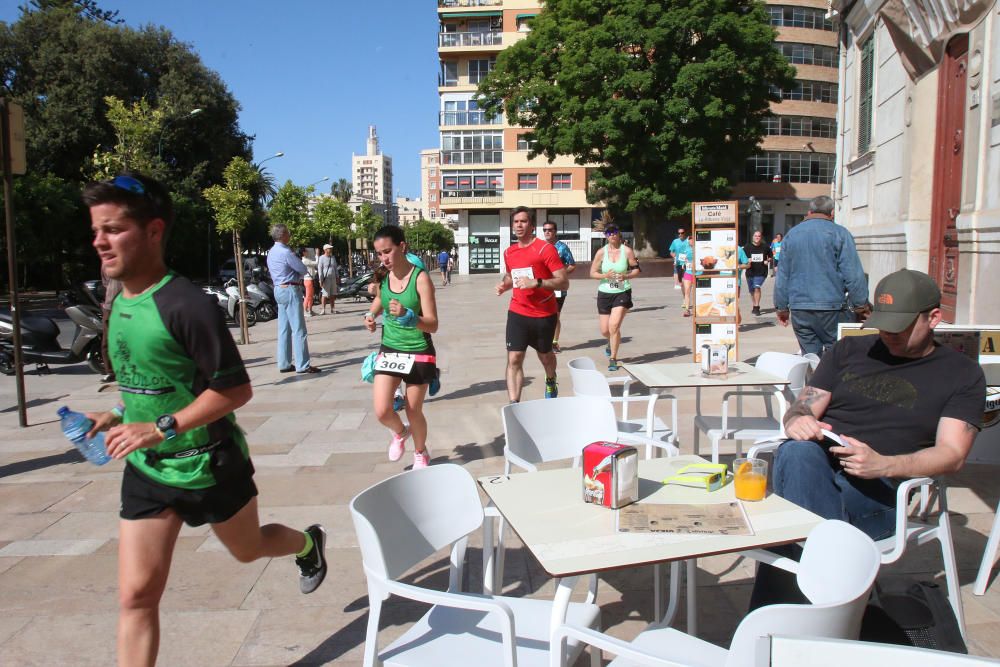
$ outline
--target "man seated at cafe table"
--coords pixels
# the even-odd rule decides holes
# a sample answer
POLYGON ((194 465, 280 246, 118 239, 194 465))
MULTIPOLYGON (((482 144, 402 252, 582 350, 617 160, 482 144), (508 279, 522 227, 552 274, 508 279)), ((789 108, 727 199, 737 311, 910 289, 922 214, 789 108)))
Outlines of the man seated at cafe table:
MULTIPOLYGON (((784 432, 789 439, 778 448, 773 461, 772 487, 776 494, 827 519, 848 521, 877 541, 894 535, 896 488, 903 479, 954 473, 962 467, 979 429, 985 397, 985 379, 981 367, 969 357, 934 342, 934 329, 942 320, 940 289, 926 273, 903 269, 887 276, 877 285, 873 312, 862 328, 878 330, 878 335, 846 336, 825 354, 814 375, 784 416, 784 432), (824 439, 823 429, 842 437, 844 447, 824 439)), ((751 610, 769 603, 805 601, 789 573, 763 564, 759 567, 750 605, 751 610)), ((797 557, 796 547, 785 547, 782 553, 797 557)))

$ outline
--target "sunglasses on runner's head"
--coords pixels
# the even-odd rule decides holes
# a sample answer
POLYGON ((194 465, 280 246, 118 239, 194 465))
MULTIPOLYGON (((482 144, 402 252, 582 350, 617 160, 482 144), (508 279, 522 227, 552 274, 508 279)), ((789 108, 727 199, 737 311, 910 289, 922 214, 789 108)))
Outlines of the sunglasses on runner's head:
POLYGON ((131 193, 145 196, 147 193, 144 184, 140 181, 130 176, 124 175, 120 175, 107 182, 113 186, 131 193))

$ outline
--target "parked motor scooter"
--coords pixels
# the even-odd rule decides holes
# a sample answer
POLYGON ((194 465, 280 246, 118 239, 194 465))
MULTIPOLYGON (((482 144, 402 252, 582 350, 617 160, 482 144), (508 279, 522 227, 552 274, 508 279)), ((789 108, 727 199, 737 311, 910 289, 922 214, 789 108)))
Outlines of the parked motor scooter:
POLYGON ((346 282, 338 291, 337 298, 341 299, 353 297, 357 302, 364 298, 373 302, 374 296, 370 294, 367 288, 374 275, 373 271, 367 271, 354 278, 346 282))
MULTIPOLYGON (((233 310, 231 316, 236 321, 239 316, 239 305, 241 298, 238 283, 236 279, 231 279, 225 283, 225 291, 230 298, 229 303, 233 305, 233 310)), ((262 301, 260 296, 247 290, 246 299, 246 307, 248 324, 252 322, 256 323, 258 319, 258 312, 257 308, 262 301)))
POLYGON ((273 287, 270 283, 264 280, 262 269, 253 269, 253 279, 247 282, 246 288, 247 294, 248 304, 255 303, 256 316, 259 321, 269 321, 277 317, 277 308, 274 300, 273 287))
MULTIPOLYGON (((239 299, 238 288, 230 289, 227 282, 227 287, 222 288, 209 285, 203 288, 206 293, 216 297, 218 304, 228 322, 239 322, 239 299)), ((253 326, 256 322, 256 311, 249 307, 248 301, 247 314, 248 326, 253 326)))
MULTIPOLYGON (((51 318, 22 313, 21 320, 22 363, 35 363, 39 373, 49 373, 48 364, 73 364, 85 361, 94 373, 105 373, 102 347, 103 325, 101 308, 93 305, 77 303, 71 293, 64 291, 61 295, 61 306, 76 327, 69 348, 63 348, 58 341, 59 327, 51 318)), ((9 309, 1 309, 0 314, 0 374, 13 375, 16 371, 14 353, 13 330, 13 319, 9 309)))

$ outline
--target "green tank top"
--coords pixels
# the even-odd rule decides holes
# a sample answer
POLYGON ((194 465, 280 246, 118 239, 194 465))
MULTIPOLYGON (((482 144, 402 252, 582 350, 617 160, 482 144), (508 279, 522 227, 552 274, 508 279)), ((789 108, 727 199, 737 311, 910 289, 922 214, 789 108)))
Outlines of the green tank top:
POLYGON ((419 267, 414 266, 406 286, 401 293, 392 292, 389 287, 389 274, 383 279, 380 290, 380 297, 383 310, 383 321, 382 344, 388 347, 406 352, 419 352, 430 348, 430 335, 414 327, 403 327, 398 324, 395 317, 389 313, 389 303, 395 297, 403 306, 412 310, 420 317, 421 311, 420 298, 416 288, 418 275, 423 271, 419 267))
MULTIPOLYGON (((624 245, 619 247, 619 256, 617 261, 613 262, 609 260, 609 245, 605 245, 601 268, 602 273, 613 271, 617 273, 624 274, 628 273, 628 263, 626 249, 624 245)), ((601 280, 598 290, 605 293, 621 293, 631 289, 631 285, 629 280, 623 280, 616 283, 605 278, 601 280)))

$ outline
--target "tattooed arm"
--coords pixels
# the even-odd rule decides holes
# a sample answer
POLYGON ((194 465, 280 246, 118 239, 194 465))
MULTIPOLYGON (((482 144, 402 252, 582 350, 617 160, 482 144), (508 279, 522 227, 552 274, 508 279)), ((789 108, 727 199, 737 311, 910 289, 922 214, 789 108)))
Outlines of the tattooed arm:
POLYGON ((829 425, 819 420, 825 412, 831 400, 831 393, 827 391, 810 386, 806 386, 802 391, 797 399, 786 412, 783 419, 786 435, 792 439, 801 440, 820 440, 820 429, 830 429, 829 425))
POLYGON ((922 449, 914 453, 891 456, 880 455, 864 443, 849 437, 844 438, 850 447, 831 447, 830 451, 840 457, 845 472, 863 478, 887 477, 892 478, 906 478, 922 476, 934 476, 956 472, 961 468, 972 446, 979 428, 962 420, 943 416, 939 421, 934 446, 922 449))

